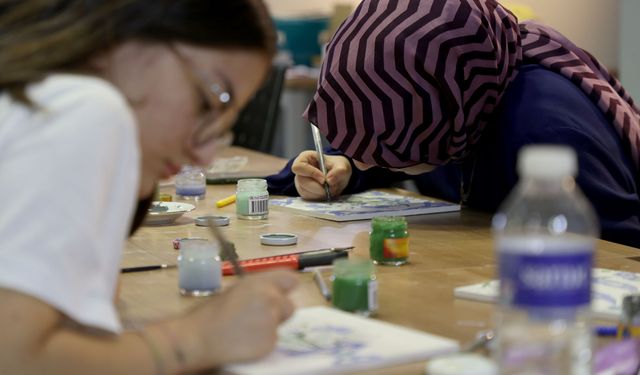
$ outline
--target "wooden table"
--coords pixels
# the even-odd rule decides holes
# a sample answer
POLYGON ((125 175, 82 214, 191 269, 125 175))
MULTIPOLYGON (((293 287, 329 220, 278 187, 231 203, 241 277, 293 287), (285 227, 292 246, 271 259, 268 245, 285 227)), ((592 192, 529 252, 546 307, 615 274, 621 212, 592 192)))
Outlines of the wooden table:
MULTIPOLYGON (((408 217, 410 237, 410 263, 401 267, 377 267, 379 286, 379 310, 375 318, 459 340, 462 344, 472 340, 477 331, 491 328, 494 305, 453 298, 454 287, 485 281, 495 277, 494 253, 490 229, 490 217, 486 214, 465 209, 461 212, 408 217)), ((177 253, 172 246, 172 240, 179 237, 208 236, 207 228, 194 226, 193 218, 206 214, 223 214, 231 217, 231 224, 221 230, 234 243, 241 258, 252 258, 328 247, 355 246, 351 256, 368 257, 368 242, 369 220, 341 223, 306 217, 272 209, 268 220, 258 221, 236 220, 234 204, 218 210, 214 202, 235 192, 235 185, 217 185, 208 187, 206 198, 198 203, 195 210, 185 215, 172 225, 141 228, 128 243, 122 261, 123 266, 132 266, 176 262, 177 253), (266 232, 294 232, 300 237, 297 245, 285 247, 260 246, 258 235, 266 232)), ((178 292, 177 269, 126 274, 121 277, 121 290, 118 306, 125 325, 136 325, 151 320, 168 317, 180 313, 200 300, 193 298, 181 297, 178 292)), ((640 263, 627 258, 640 255, 640 250, 605 241, 599 241, 596 257, 596 266, 640 273, 640 263)), ((301 273, 301 285, 291 296, 298 307, 326 304, 313 282, 311 273, 301 273)), ((258 165, 271 173, 284 166, 285 160, 237 148, 225 150, 224 156, 245 155, 249 157, 249 165, 258 165)), ((425 363, 417 363, 393 368, 367 372, 367 374, 421 374, 425 363)), ((234 277, 224 277, 224 285, 232 284, 234 277)), ((164 187, 165 192, 174 193, 170 187, 164 187)), ((397 193, 410 194, 399 190, 393 190, 397 193)))

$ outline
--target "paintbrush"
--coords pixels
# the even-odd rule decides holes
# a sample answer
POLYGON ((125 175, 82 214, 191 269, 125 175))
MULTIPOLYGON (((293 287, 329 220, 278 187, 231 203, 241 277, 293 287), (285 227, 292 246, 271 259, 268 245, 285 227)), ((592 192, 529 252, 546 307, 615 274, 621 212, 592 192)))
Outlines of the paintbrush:
POLYGON ((209 218, 209 228, 215 239, 220 243, 221 249, 221 258, 230 262, 234 270, 234 274, 240 277, 244 277, 244 271, 240 265, 238 261, 238 256, 234 246, 231 242, 227 241, 221 231, 217 227, 213 218, 209 218))
POLYGON ((318 162, 320 167, 320 169, 323 174, 324 178, 324 183, 323 185, 327 202, 330 202, 332 198, 330 193, 330 189, 328 184, 326 180, 327 176, 327 171, 325 163, 324 155, 322 151, 322 142, 320 133, 317 127, 312 124, 310 124, 311 129, 314 142, 315 149, 317 153, 318 162))

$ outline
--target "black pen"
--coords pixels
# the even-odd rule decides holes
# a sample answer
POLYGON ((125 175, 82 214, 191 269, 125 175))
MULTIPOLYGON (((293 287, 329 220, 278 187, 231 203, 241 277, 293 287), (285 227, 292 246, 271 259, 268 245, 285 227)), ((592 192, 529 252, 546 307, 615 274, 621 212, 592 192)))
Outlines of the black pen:
POLYGON ((160 264, 158 265, 139 266, 135 267, 126 267, 121 269, 120 272, 123 273, 128 273, 146 271, 156 270, 161 269, 166 269, 175 268, 178 266, 174 264, 160 264))

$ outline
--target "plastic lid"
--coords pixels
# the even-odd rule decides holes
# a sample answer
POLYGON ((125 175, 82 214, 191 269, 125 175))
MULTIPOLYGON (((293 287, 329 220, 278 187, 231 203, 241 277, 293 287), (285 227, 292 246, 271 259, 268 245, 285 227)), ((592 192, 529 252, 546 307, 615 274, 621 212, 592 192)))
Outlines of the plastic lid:
POLYGON ((571 148, 566 146, 550 145, 535 145, 531 146, 527 146, 521 149, 518 156, 518 172, 520 176, 527 177, 556 178, 566 176, 575 176, 577 172, 577 157, 575 151, 571 148))
POLYGON ((428 362, 425 369, 425 375, 493 375, 498 374, 498 369, 494 362, 488 358, 475 353, 467 353, 465 354, 458 354, 434 359, 428 362))

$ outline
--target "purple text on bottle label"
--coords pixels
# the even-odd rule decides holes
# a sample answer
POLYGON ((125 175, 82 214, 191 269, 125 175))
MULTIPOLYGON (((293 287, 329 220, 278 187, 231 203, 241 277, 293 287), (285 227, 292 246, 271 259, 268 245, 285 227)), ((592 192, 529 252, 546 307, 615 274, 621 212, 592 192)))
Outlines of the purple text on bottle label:
POLYGON ((525 307, 573 307, 589 305, 591 298, 592 251, 574 252, 566 254, 546 254, 536 255, 501 251, 499 258, 499 262, 501 286, 501 302, 510 305, 525 307))

